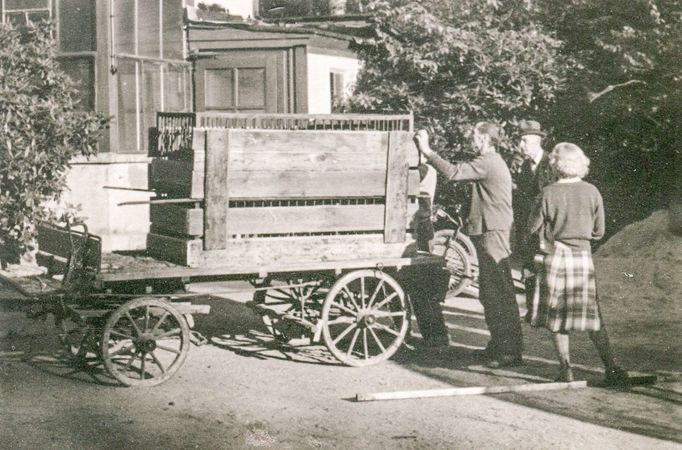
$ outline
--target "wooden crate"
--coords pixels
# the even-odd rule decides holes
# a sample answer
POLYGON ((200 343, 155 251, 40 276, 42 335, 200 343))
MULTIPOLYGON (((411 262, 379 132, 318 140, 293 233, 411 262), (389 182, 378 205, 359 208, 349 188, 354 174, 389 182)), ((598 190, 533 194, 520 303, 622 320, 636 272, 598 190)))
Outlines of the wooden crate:
POLYGON ((157 257, 193 267, 281 265, 287 262, 308 263, 378 257, 401 257, 413 250, 414 244, 410 231, 417 206, 416 197, 419 193, 418 156, 410 131, 269 130, 255 129, 195 128, 193 135, 193 156, 191 161, 154 159, 151 164, 151 181, 153 188, 169 197, 196 199, 196 203, 152 205, 152 230, 148 242, 148 250, 157 257))

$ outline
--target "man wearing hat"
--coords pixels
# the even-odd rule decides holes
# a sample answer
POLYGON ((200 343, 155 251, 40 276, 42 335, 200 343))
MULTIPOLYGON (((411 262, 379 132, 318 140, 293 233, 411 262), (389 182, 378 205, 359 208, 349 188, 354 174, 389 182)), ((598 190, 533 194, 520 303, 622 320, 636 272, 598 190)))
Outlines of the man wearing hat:
MULTIPOLYGON (((515 178, 516 188, 513 199, 514 221, 514 251, 517 259, 522 263, 524 268, 531 268, 534 255, 537 251, 538 243, 531 240, 530 236, 526 232, 526 224, 535 199, 542 191, 545 186, 554 182, 555 180, 549 164, 549 154, 542 149, 542 138, 546 136, 539 123, 533 120, 522 120, 520 124, 520 141, 519 146, 525 159, 515 178)), ((532 294, 534 280, 532 276, 526 276, 524 282, 527 294, 532 294)))

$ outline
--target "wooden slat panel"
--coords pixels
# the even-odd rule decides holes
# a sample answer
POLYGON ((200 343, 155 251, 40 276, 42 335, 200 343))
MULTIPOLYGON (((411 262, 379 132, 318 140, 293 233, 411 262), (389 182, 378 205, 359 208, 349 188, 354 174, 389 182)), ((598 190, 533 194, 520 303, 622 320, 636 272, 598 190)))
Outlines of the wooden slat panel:
POLYGON ((314 206, 287 207, 231 208, 228 227, 231 235, 242 235, 288 233, 350 231, 378 231, 383 230, 384 205, 373 205, 314 206))
POLYGON ((384 238, 386 243, 392 243, 403 242, 405 238, 406 228, 408 189, 408 161, 407 159, 408 147, 403 139, 402 140, 397 132, 389 132, 388 166, 386 180, 386 200, 384 238))
POLYGON ((206 201, 204 219, 204 249, 213 250, 225 248, 227 236, 228 192, 228 177, 229 169, 228 164, 230 144, 230 130, 215 129, 208 132, 206 138, 207 151, 206 155, 204 184, 206 201))
POLYGON ((173 204, 152 204, 150 210, 150 217, 153 229, 158 232, 165 231, 172 235, 202 236, 204 224, 203 209, 197 208, 189 208, 173 204))

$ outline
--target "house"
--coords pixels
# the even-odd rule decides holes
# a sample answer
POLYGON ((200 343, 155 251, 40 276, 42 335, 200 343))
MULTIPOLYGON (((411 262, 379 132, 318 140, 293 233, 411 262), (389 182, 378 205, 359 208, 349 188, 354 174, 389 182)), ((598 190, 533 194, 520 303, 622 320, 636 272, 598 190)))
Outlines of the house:
POLYGON ((185 0, 3 0, 0 4, 1 19, 21 23, 47 18, 54 20, 63 70, 80 84, 82 107, 100 112, 112 118, 110 127, 101 141, 99 154, 91 159, 76 159, 68 176, 69 191, 65 193, 64 202, 79 206, 91 232, 102 236, 104 251, 143 249, 149 229, 149 200, 154 194, 147 190, 150 138, 157 112, 230 111, 296 113, 330 113, 335 100, 348 91, 360 69, 357 59, 349 49, 350 37, 343 31, 332 31, 325 23, 350 24, 360 30, 362 18, 325 17, 291 19, 278 12, 287 9, 264 0, 219 1, 240 7, 227 13, 228 21, 202 20, 196 13, 197 1, 185 0), (257 21, 235 18, 234 12, 256 16, 263 7, 276 11, 275 19, 257 21))

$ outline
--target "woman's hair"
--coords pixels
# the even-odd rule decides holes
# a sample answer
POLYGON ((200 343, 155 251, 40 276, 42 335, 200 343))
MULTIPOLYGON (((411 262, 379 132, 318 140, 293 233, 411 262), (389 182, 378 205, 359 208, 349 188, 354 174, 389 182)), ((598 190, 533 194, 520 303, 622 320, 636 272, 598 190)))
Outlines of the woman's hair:
POLYGON ((562 142, 556 145, 550 155, 550 165, 559 178, 571 178, 578 177, 582 179, 588 174, 589 170, 590 160, 576 144, 562 142))

